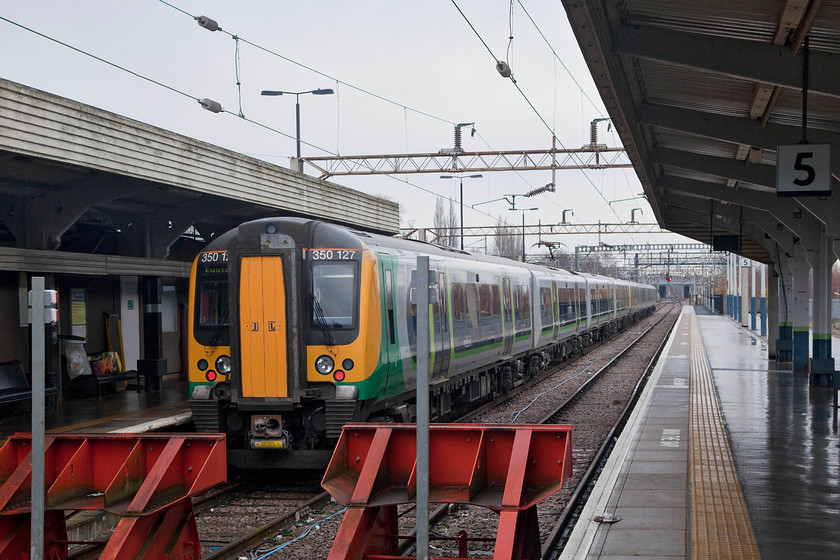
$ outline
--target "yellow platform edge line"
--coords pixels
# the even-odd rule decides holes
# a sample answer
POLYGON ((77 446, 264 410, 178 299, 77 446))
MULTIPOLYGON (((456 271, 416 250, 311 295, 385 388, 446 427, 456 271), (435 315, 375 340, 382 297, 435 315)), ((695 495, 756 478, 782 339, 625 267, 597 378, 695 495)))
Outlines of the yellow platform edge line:
POLYGON ((690 387, 691 393, 690 436, 690 490, 691 494, 690 549, 690 559, 761 559, 734 465, 727 436, 723 425, 713 381, 711 370, 694 308, 687 308, 690 318, 690 387))

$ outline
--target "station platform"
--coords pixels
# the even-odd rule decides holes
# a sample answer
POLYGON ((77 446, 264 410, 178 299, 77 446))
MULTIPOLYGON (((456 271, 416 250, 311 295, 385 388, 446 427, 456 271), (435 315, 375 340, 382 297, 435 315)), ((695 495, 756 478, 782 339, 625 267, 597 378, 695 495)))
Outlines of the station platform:
MULTIPOLYGON (((182 426, 192 421, 188 403, 188 383, 177 374, 163 376, 162 391, 137 391, 131 384, 99 399, 95 397, 66 399, 52 409, 46 410, 45 421, 47 433, 142 433, 150 431, 183 431, 182 426)), ((27 405, 21 413, 6 409, 0 416, 0 441, 17 432, 31 432, 31 416, 27 405)))
POLYGON ((809 387, 808 378, 767 359, 766 342, 725 316, 710 314, 704 307, 685 307, 630 421, 620 437, 560 558, 592 559, 759 558, 766 560, 797 558, 840 558, 840 439, 837 413, 830 390, 809 387))

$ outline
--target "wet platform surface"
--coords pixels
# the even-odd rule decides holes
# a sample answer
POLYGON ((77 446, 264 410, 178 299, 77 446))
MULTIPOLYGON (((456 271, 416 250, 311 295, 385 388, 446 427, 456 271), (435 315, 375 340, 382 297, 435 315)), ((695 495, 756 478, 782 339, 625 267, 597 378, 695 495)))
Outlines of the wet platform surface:
POLYGON ((561 557, 617 560, 627 558, 762 558, 766 560, 798 558, 840 558, 840 440, 831 391, 808 387, 808 378, 767 359, 766 342, 726 317, 688 308, 684 311, 637 408, 617 444, 561 557), (594 517, 606 514, 622 518, 613 524, 597 524, 594 517))
POLYGON ((766 345, 730 320, 720 316, 698 315, 698 320, 705 343, 736 467, 762 558, 766 560, 798 558, 840 558, 840 440, 837 415, 830 390, 809 387, 807 374, 796 374, 773 361, 768 361, 766 345))
MULTIPOLYGON (((95 397, 66 399, 54 408, 46 411, 45 424, 47 432, 99 433, 120 431, 131 432, 142 432, 160 429, 179 432, 179 427, 191 421, 188 403, 188 383, 175 375, 168 375, 163 378, 162 391, 137 391, 129 385, 99 399, 95 397)), ((0 415, 0 440, 18 432, 31 432, 32 422, 27 403, 18 403, 14 408, 6 407, 0 415)))

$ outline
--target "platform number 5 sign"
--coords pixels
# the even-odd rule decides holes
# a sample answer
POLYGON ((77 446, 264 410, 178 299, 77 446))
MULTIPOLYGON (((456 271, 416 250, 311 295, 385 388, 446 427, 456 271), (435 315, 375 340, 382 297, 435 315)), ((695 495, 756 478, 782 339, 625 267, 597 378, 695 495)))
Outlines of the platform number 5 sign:
POLYGON ((829 196, 831 193, 830 144, 801 144, 777 145, 777 196, 829 196))

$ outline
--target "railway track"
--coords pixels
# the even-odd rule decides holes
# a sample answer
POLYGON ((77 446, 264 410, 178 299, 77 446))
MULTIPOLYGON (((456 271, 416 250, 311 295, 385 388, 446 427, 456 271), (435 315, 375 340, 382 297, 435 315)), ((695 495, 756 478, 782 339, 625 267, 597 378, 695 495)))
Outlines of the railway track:
MULTIPOLYGON (((196 514, 202 545, 202 560, 275 558, 312 560, 326 557, 342 518, 343 508, 323 492, 295 490, 275 482, 232 490, 230 494, 220 494, 205 505, 196 505, 196 514)), ((584 407, 584 394, 590 393, 622 360, 612 358, 617 352, 617 346, 634 346, 654 327, 648 328, 643 335, 638 324, 655 321, 658 326, 668 314, 658 310, 653 319, 648 318, 592 348, 582 358, 556 367, 517 387, 501 402, 491 403, 457 420, 461 422, 555 423, 537 402, 563 399, 564 410, 584 407)), ((457 537, 461 530, 465 530, 472 543, 484 544, 491 555, 498 518, 488 509, 449 505, 433 507, 429 516, 434 556, 458 555, 457 537)), ((568 495, 559 502, 541 505, 540 512, 541 537, 544 549, 558 546, 554 542, 566 532, 568 520, 575 516, 565 512, 567 505, 580 500, 585 490, 564 491, 560 493, 568 495), (566 525, 559 524, 564 517, 566 525)), ((589 466, 602 451, 587 442, 582 449, 575 443, 580 430, 576 428, 573 437, 575 470, 571 483, 577 488, 588 477, 589 466)), ((404 554, 409 554, 416 522, 413 505, 400 506, 400 534, 404 536, 404 554)), ((631 409, 630 396, 609 400, 622 402, 622 410, 631 409)), ((561 419, 560 423, 580 424, 561 419)))

